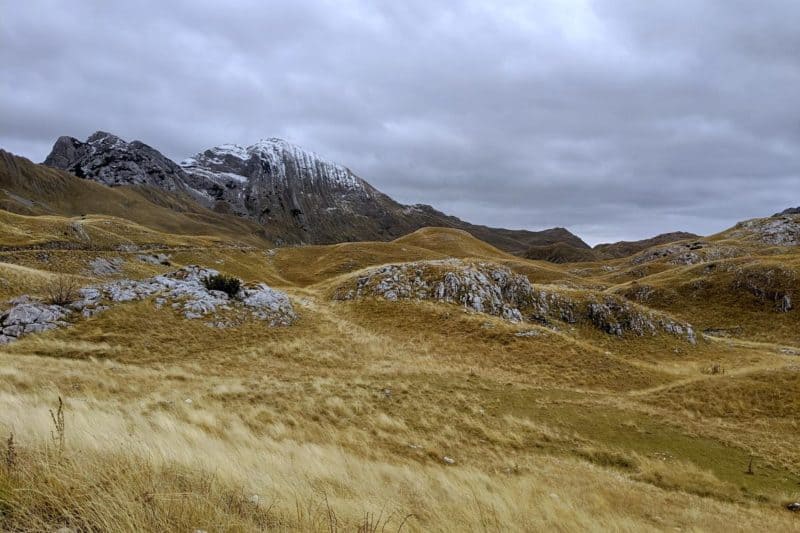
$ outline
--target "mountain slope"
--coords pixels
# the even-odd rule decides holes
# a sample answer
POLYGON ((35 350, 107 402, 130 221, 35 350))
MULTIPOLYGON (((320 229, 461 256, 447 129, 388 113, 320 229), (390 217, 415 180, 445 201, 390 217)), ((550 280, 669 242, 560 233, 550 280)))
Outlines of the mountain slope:
POLYGON ((530 247, 565 242, 574 247, 588 249, 588 245, 564 228, 557 228, 541 231, 509 230, 471 224, 440 212, 427 205, 401 205, 346 168, 281 139, 266 139, 247 147, 223 145, 206 150, 177 165, 152 148, 138 141, 128 143, 108 133, 96 132, 84 143, 70 137, 61 137, 44 163, 108 185, 147 185, 164 189, 195 200, 216 211, 250 219, 263 227, 266 235, 276 242, 325 244, 338 242, 376 240, 388 241, 428 226, 447 227, 461 229, 507 252, 521 254, 530 247))
POLYGON ((252 244, 266 242, 260 227, 248 220, 217 213, 203 207, 181 194, 173 193, 146 185, 110 188, 90 180, 80 179, 66 172, 33 163, 26 159, 0 150, 0 209, 24 215, 59 215, 73 217, 87 214, 106 215, 124 218, 155 230, 179 234, 212 235, 252 244))
POLYGON ((583 241, 562 227, 537 232, 492 228, 471 224, 440 212, 427 205, 404 206, 376 189, 349 169, 283 140, 273 138, 260 141, 250 146, 223 145, 209 149, 183 161, 181 165, 189 176, 189 184, 214 202, 215 208, 254 218, 272 232, 272 228, 299 241, 317 243, 371 240, 391 240, 424 227, 448 227, 466 230, 476 237, 508 252, 520 253, 532 245, 566 242, 577 247, 589 248, 583 241))
POLYGON ((674 232, 661 234, 651 238, 635 241, 620 241, 615 243, 601 244, 596 245, 593 249, 596 251, 599 258, 618 258, 630 256, 653 246, 689 239, 696 239, 700 236, 687 232, 678 231, 674 232))

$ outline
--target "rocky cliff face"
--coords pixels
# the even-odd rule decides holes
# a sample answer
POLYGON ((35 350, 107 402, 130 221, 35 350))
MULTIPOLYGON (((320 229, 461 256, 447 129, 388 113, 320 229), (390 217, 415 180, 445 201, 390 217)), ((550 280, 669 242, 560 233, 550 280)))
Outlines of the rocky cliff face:
POLYGON ((79 177, 90 179, 109 186, 130 185, 146 185, 160 188, 175 192, 189 192, 186 183, 186 176, 179 166, 156 150, 140 141, 126 142, 111 134, 99 131, 89 137, 85 143, 74 138, 65 136, 59 138, 43 164, 70 172, 79 177))
POLYGON ((436 226, 464 229, 480 239, 512 253, 522 253, 531 246, 565 242, 575 247, 590 248, 583 241, 565 229, 557 228, 535 232, 520 230, 510 230, 474 225, 440 212, 428 205, 402 205, 376 189, 349 169, 280 139, 273 138, 260 141, 252 146, 223 145, 209 149, 183 161, 181 165, 189 177, 188 183, 218 209, 253 218, 262 223, 271 235, 285 240, 318 243, 367 240, 389 240, 405 235, 423 227, 436 226))
POLYGON ((386 207, 390 200, 348 169, 280 139, 266 139, 247 147, 224 145, 209 149, 183 161, 181 165, 188 177, 187 183, 217 209, 252 218, 264 225, 273 236, 284 240, 315 243, 384 238, 392 236, 386 231, 392 224, 391 216, 386 207))
POLYGON ((347 168, 280 139, 266 139, 249 146, 221 145, 201 152, 177 165, 154 149, 138 141, 128 143, 106 132, 96 132, 85 143, 71 137, 59 137, 45 164, 106 185, 145 185, 181 193, 219 212, 233 214, 256 221, 264 228, 267 237, 278 243, 307 243, 322 244, 348 241, 389 240, 405 235, 423 227, 437 226, 461 229, 505 251, 521 254, 532 246, 565 242, 577 248, 589 248, 582 240, 563 228, 540 231, 508 230, 474 225, 440 212, 427 205, 402 205, 376 189, 347 168))

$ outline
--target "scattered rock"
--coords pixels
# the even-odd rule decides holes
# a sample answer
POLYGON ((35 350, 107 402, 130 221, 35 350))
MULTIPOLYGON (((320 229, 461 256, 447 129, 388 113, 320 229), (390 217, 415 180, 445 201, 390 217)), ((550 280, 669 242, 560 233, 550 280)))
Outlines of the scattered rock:
POLYGON ((291 302, 285 293, 273 289, 264 284, 243 287, 233 301, 225 292, 206 289, 203 282, 204 278, 220 274, 215 270, 191 265, 170 273, 143 280, 121 280, 97 287, 89 287, 81 291, 84 312, 97 306, 103 298, 112 302, 124 302, 140 300, 158 294, 155 303, 157 307, 162 307, 170 301, 173 308, 182 311, 186 319, 197 319, 225 310, 232 309, 231 305, 238 304, 250 310, 252 316, 260 320, 267 321, 274 326, 291 324, 296 318, 291 302))
POLYGON ((123 259, 118 257, 109 259, 99 257, 92 260, 89 264, 89 266, 91 273, 97 276, 109 276, 119 274, 124 263, 123 259))
POLYGON ((444 456, 442 459, 443 462, 448 465, 452 465, 455 464, 456 461, 452 458, 448 456, 444 456))
POLYGON ((786 509, 792 512, 800 512, 800 502, 794 502, 786 505, 786 509))
POLYGON ((690 343, 695 344, 696 340, 693 328, 687 324, 681 324, 663 316, 657 317, 653 314, 635 308, 629 303, 607 297, 604 302, 591 302, 588 306, 588 317, 596 327, 610 334, 621 336, 627 331, 632 332, 640 336, 647 334, 656 334, 659 330, 678 336, 685 337, 690 343))
POLYGON ((782 354, 789 355, 793 356, 800 355, 800 350, 795 349, 791 348, 781 348, 780 351, 782 354))
POLYGON ((381 267, 358 279, 355 289, 338 294, 338 299, 349 299, 362 297, 366 293, 372 293, 390 301, 401 299, 432 299, 452 303, 459 303, 472 310, 498 316, 517 322, 522 321, 522 315, 515 305, 519 296, 531 290, 530 282, 526 277, 514 274, 506 268, 490 264, 469 265, 457 260, 443 260, 381 267), (435 272, 444 268, 445 272, 435 272), (439 279, 430 279, 434 276, 439 279))
POLYGON ((168 266, 171 264, 169 255, 158 253, 160 254, 141 254, 136 257, 143 262, 154 265, 161 265, 168 266))
POLYGON ((538 330, 527 330, 523 331, 515 332, 514 336, 523 338, 528 337, 537 337, 541 335, 541 332, 538 330))

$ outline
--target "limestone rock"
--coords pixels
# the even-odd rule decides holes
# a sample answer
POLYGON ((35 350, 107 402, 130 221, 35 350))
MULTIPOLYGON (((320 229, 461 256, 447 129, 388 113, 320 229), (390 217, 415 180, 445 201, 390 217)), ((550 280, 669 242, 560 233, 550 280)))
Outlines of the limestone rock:
POLYGON ((291 302, 286 294, 271 288, 265 284, 261 283, 253 287, 246 287, 241 290, 240 296, 244 305, 254 310, 253 313, 257 318, 264 320, 269 320, 272 325, 290 325, 296 318, 291 302))
POLYGON ((70 310, 61 306, 45 304, 25 295, 9 301, 11 307, 0 314, 0 335, 2 344, 7 344, 16 340, 25 335, 32 333, 39 333, 57 328, 65 325, 64 319, 70 314, 70 310))
POLYGON ((121 272, 121 268, 124 263, 122 258, 117 257, 109 259, 101 257, 99 257, 89 262, 89 267, 92 274, 98 276, 111 276, 121 272))
POLYGON ((644 264, 663 259, 668 263, 676 265, 691 265, 740 256, 744 253, 741 249, 731 246, 725 246, 700 240, 688 242, 669 244, 650 248, 633 257, 631 261, 634 264, 644 264))
POLYGON ((529 320, 554 328, 553 321, 571 324, 586 322, 611 335, 622 336, 629 334, 640 336, 664 333, 680 337, 693 344, 697 341, 692 326, 675 320, 666 315, 639 306, 622 298, 602 293, 588 293, 561 288, 534 287, 526 277, 514 273, 505 267, 490 263, 469 263, 452 259, 439 261, 425 261, 378 267, 337 288, 334 299, 350 300, 373 296, 390 301, 414 299, 438 301, 459 304, 470 310, 497 316, 513 322, 529 320))
POLYGON ((231 305, 240 306, 251 310, 254 317, 260 320, 268 321, 271 325, 290 325, 296 318, 291 302, 286 294, 271 288, 264 284, 244 287, 236 297, 232 299, 224 292, 206 289, 203 279, 220 274, 217 270, 191 265, 173 272, 142 280, 120 280, 96 287, 89 287, 79 290, 82 299, 77 305, 82 307, 84 316, 91 316, 108 308, 102 301, 117 303, 141 300, 156 295, 155 303, 158 309, 169 303, 171 307, 181 312, 186 319, 197 319, 232 309, 231 305))
POLYGON ((800 245, 800 216, 791 213, 777 215, 769 218, 756 219, 740 222, 730 233, 732 237, 753 240, 766 244, 780 246, 793 246, 800 245))

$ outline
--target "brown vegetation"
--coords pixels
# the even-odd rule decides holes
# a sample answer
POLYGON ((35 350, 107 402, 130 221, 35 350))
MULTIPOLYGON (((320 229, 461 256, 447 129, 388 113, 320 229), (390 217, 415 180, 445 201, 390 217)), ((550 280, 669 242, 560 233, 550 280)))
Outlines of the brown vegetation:
POLYGON ((1 213, 0 241, 16 248, 0 252, 0 296, 5 299, 25 293, 45 297, 57 276, 70 276, 81 286, 100 281, 87 273, 87 263, 98 256, 123 258, 125 276, 146 277, 187 264, 204 264, 248 282, 263 281, 289 292, 300 318, 292 327, 272 328, 251 320, 229 329, 213 328, 147 300, 122 304, 90 319, 75 318, 70 327, 25 337, 0 349, 0 435, 4 444, 0 472, 0 530, 148 531, 360 531, 705 530, 712 531, 793 530, 798 518, 782 506, 798 496, 800 453, 794 445, 800 422, 800 360, 790 352, 798 346, 798 311, 778 313, 732 285, 741 265, 776 264, 798 271, 797 250, 764 251, 747 244, 746 256, 692 266, 655 260, 650 274, 636 279, 632 272, 644 266, 625 259, 579 265, 554 265, 512 257, 459 231, 425 229, 394 242, 284 248, 233 246, 221 237, 163 233, 115 217, 88 217, 80 223, 101 249, 42 250, 38 245, 53 241, 74 219, 1 213), (332 301, 331 290, 370 266, 452 256, 500 263, 555 292, 572 295, 607 292, 629 297, 645 287, 653 290, 636 304, 662 310, 711 332, 694 346, 669 335, 614 337, 585 324, 511 322, 444 303, 382 300, 332 301), (120 245, 130 244, 170 253, 171 267, 142 262, 120 245))

